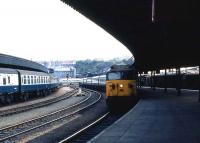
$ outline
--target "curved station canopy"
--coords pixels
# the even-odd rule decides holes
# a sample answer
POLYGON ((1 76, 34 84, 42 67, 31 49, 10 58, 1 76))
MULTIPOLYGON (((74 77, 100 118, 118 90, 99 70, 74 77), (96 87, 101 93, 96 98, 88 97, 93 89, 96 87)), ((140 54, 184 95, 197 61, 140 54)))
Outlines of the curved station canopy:
POLYGON ((142 71, 150 70, 154 70, 166 68, 173 68, 185 66, 195 66, 200 64, 200 11, 199 6, 195 0, 169 0, 165 1, 159 0, 62 0, 66 3, 106 30, 125 45, 133 54, 135 58, 137 68, 142 71))
POLYGON ((0 54, 0 67, 13 68, 27 70, 31 70, 35 71, 46 72, 47 74, 48 70, 45 66, 44 66, 35 62, 20 58, 16 57, 3 54, 0 54))

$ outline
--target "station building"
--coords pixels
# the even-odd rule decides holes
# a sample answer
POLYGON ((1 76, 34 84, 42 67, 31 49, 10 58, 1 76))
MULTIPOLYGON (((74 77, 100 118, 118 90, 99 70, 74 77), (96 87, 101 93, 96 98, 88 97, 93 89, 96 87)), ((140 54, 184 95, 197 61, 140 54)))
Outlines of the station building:
POLYGON ((74 61, 40 61, 42 62, 38 62, 41 64, 47 67, 47 68, 52 69, 54 70, 54 74, 56 77, 63 78, 75 78, 76 76, 76 67, 75 69, 76 62, 74 61))

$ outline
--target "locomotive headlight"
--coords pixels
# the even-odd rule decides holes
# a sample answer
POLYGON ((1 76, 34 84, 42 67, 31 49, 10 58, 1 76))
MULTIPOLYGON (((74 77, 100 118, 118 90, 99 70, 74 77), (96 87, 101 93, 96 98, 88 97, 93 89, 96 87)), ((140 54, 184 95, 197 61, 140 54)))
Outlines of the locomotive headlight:
POLYGON ((122 88, 123 88, 123 84, 119 84, 119 87, 122 88))

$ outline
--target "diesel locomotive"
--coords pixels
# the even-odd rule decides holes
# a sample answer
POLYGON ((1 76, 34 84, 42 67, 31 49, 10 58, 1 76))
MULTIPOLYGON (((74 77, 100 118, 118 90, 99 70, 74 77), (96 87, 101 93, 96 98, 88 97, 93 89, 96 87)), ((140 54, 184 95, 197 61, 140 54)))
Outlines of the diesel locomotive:
POLYGON ((106 101, 109 106, 117 105, 119 106, 123 103, 133 102, 137 100, 136 85, 137 73, 134 67, 126 65, 113 65, 110 70, 106 75, 106 101))

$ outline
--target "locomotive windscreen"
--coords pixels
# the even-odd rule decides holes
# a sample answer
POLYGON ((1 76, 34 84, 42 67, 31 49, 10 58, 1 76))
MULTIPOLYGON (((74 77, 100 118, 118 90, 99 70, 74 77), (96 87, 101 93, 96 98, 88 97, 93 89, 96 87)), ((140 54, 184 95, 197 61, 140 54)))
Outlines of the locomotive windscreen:
POLYGON ((136 75, 132 72, 134 71, 122 71, 120 72, 111 72, 107 73, 107 80, 135 80, 136 79, 136 75))

